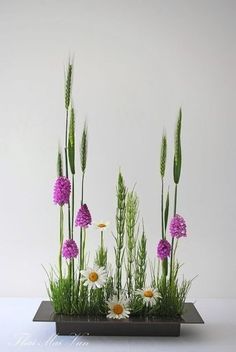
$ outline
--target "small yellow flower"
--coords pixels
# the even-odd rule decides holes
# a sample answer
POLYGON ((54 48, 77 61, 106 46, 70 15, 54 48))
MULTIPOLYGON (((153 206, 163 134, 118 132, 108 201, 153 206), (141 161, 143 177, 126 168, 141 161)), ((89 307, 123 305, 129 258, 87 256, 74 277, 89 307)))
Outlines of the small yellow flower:
POLYGON ((99 230, 100 231, 106 231, 109 225, 109 222, 107 222, 100 220, 102 221, 100 221, 96 223, 95 224, 95 228, 99 230))

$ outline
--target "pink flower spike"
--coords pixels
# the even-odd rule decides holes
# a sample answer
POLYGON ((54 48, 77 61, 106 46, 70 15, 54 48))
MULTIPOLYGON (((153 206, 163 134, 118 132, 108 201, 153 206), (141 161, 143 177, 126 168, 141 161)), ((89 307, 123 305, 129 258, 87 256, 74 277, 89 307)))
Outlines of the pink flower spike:
POLYGON ((78 256, 79 252, 78 247, 75 241, 71 239, 64 241, 64 243, 62 249, 62 256, 66 258, 66 259, 70 259, 75 258, 78 256))
POLYGON ((70 182, 68 178, 61 176, 57 178, 57 179, 54 186, 54 192, 53 197, 54 203, 59 205, 62 206, 69 203, 69 200, 71 188, 70 182))
POLYGON ((91 215, 88 208, 86 204, 83 204, 79 210, 77 214, 75 222, 75 226, 78 226, 82 228, 87 228, 90 224, 91 226, 92 220, 91 215))
POLYGON ((169 228, 171 236, 176 238, 185 237, 187 236, 186 229, 186 225, 185 221, 183 217, 177 214, 172 218, 172 219, 170 223, 170 228, 169 228))

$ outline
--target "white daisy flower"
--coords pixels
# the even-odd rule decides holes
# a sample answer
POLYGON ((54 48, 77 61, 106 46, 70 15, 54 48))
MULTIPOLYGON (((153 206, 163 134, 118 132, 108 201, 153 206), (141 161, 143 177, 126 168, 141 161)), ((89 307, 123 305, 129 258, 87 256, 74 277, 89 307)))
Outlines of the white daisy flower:
POLYGON ((96 229, 100 231, 106 231, 109 226, 109 222, 106 222, 102 220, 94 224, 96 229))
POLYGON ((156 301, 158 297, 159 299, 160 295, 157 289, 155 289, 150 287, 148 288, 140 289, 136 290, 136 294, 142 297, 145 305, 148 306, 152 307, 156 302, 156 301))
POLYGON ((130 312, 129 307, 129 302, 127 299, 120 297, 122 298, 118 299, 117 296, 113 296, 113 298, 109 299, 107 302, 109 309, 108 313, 107 318, 118 319, 130 318, 129 317, 130 312))
POLYGON ((95 264, 93 268, 89 268, 89 267, 85 270, 81 270, 81 273, 84 278, 84 285, 87 286, 92 289, 99 288, 103 287, 106 282, 107 276, 107 272, 104 267, 99 267, 96 265, 95 264))

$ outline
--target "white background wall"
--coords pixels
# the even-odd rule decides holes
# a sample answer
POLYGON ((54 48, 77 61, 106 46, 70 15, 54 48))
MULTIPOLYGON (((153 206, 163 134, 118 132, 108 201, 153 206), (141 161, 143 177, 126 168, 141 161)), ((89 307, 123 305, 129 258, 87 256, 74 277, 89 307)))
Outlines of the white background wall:
MULTIPOLYGON (((183 107, 183 167, 178 210, 188 221, 188 238, 182 240, 179 249, 179 260, 185 263, 184 270, 185 276, 189 278, 199 274, 192 287, 190 297, 236 297, 236 276, 235 253, 236 243, 235 198, 236 162, 235 158, 236 138, 236 72, 235 68, 236 56, 235 34, 236 2, 228 0, 181 0, 177 1, 125 0, 56 0, 0 0, 0 139, 1 181, 0 224, 1 230, 0 253, 0 296, 46 296, 44 283, 46 277, 41 265, 48 267, 57 259, 58 237, 58 209, 52 202, 52 187, 56 176, 55 163, 58 140, 63 141, 64 116, 63 93, 64 69, 69 53, 75 56, 75 74, 73 98, 76 110, 77 128, 80 135, 84 117, 89 121, 89 148, 88 171, 86 181, 86 200, 96 221, 101 218, 110 220, 114 231, 115 187, 118 168, 122 168, 128 186, 132 187, 135 182, 141 205, 141 212, 144 219, 149 240, 149 253, 151 258, 155 258, 156 244, 160 237, 160 205, 159 154, 162 129, 166 128, 170 143, 168 171, 172 194, 174 189, 171 182, 173 132, 179 105, 183 107)), ((89 234, 89 246, 92 251, 99 241, 99 234, 92 229, 89 234)), ((112 235, 108 233, 105 240, 112 252, 113 244, 112 235)))

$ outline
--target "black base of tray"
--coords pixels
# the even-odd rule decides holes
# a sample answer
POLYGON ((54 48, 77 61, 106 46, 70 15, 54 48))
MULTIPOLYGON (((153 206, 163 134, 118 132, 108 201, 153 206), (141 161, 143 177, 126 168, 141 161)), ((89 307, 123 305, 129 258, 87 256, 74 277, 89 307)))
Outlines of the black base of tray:
POLYGON ((56 333, 59 335, 85 335, 108 336, 180 336, 180 330, 181 324, 203 324, 204 322, 193 303, 185 303, 183 315, 180 319, 173 320, 161 319, 150 319, 132 318, 120 320, 112 320, 104 318, 99 319, 91 317, 82 317, 57 314, 54 312, 52 304, 50 301, 42 301, 33 320, 34 322, 56 322, 56 333))

